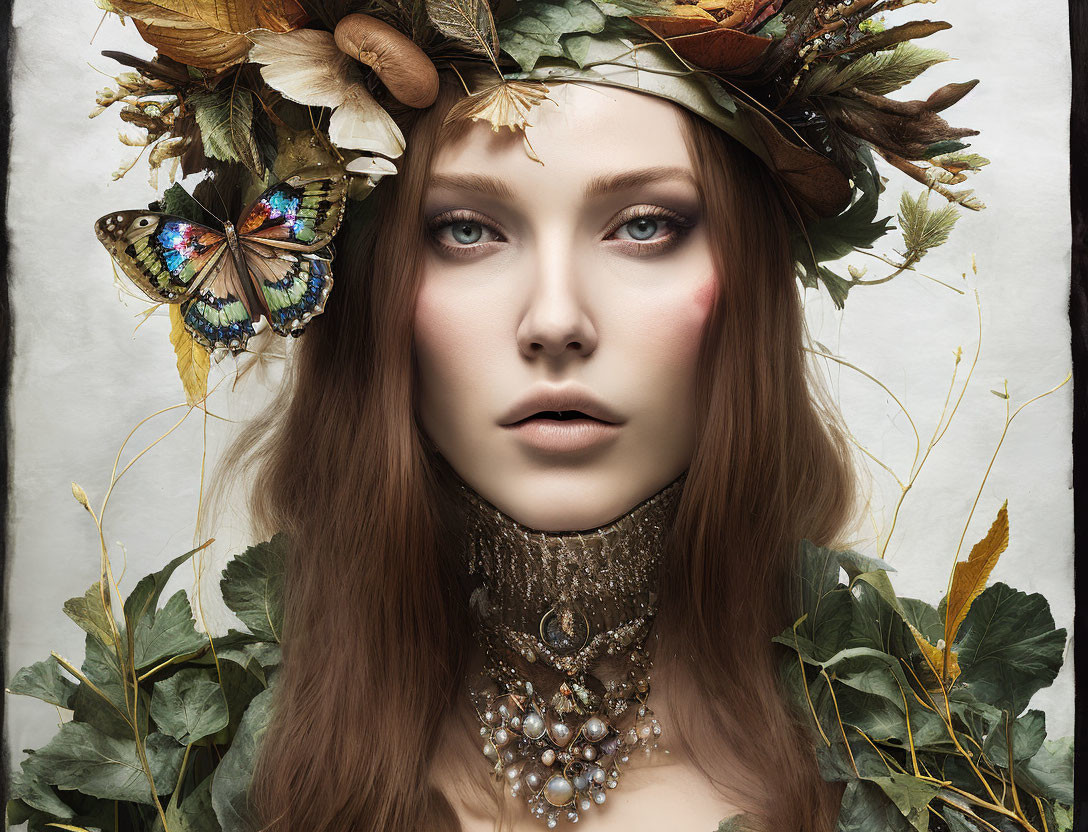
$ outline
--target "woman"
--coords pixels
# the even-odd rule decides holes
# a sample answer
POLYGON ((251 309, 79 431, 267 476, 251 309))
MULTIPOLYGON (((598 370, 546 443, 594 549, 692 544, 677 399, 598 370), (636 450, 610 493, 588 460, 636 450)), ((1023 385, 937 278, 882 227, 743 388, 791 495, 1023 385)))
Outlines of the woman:
MULTIPOLYGON (((800 537, 831 543, 851 518, 853 484, 845 441, 835 418, 813 395, 803 356, 803 327, 788 240, 787 208, 762 163, 738 142, 686 110, 658 97, 611 87, 566 83, 549 87, 558 107, 541 106, 525 135, 543 165, 527 156, 519 136, 461 120, 443 128, 445 112, 464 94, 456 78, 444 77, 438 100, 404 130, 408 149, 400 167, 364 204, 374 211, 339 232, 336 300, 296 347, 291 396, 240 438, 229 458, 252 450, 253 507, 259 526, 306 542, 291 552, 280 698, 254 777, 253 800, 267 829, 491 829, 497 817, 526 830, 579 811, 597 829, 713 829, 722 818, 747 811, 766 829, 829 830, 837 812, 837 789, 820 781, 807 739, 777 694, 772 636, 791 623, 791 560, 800 537), (492 786, 492 762, 480 753, 490 732, 466 689, 491 656, 473 638, 497 623, 469 608, 473 580, 491 589, 497 619, 520 605, 535 618, 559 599, 534 595, 548 585, 545 548, 528 530, 561 534, 580 558, 579 536, 655 567, 627 579, 626 595, 609 592, 600 573, 585 575, 564 600, 603 630, 650 593, 659 596, 652 636, 640 638, 653 662, 648 704, 662 729, 656 752, 631 754, 617 790, 594 786, 609 799, 587 812, 575 801, 529 818, 525 767, 492 786), (636 527, 622 524, 652 501, 666 502, 671 524, 637 538, 636 552, 623 551, 636 527), (468 573, 470 543, 501 555, 468 573), (504 570, 540 571, 535 580, 502 582, 504 570), (591 530, 620 523, 619 541, 591 530)), ((551 775, 535 758, 538 790, 551 775)), ((614 728, 626 731, 635 707, 614 728)))

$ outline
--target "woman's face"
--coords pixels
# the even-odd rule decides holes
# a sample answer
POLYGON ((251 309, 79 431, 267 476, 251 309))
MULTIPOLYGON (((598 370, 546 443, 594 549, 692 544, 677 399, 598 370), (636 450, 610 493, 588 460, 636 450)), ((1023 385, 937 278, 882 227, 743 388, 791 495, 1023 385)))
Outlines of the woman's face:
POLYGON ((544 531, 581 530, 607 524, 673 480, 688 467, 694 446, 696 364, 703 327, 718 288, 702 209, 677 107, 651 95, 597 85, 561 83, 551 86, 552 99, 531 112, 526 135, 543 165, 527 156, 520 133, 493 132, 487 122, 475 122, 462 139, 439 151, 424 205, 429 240, 413 324, 419 374, 419 414, 423 428, 453 469, 483 497, 521 524, 544 531))

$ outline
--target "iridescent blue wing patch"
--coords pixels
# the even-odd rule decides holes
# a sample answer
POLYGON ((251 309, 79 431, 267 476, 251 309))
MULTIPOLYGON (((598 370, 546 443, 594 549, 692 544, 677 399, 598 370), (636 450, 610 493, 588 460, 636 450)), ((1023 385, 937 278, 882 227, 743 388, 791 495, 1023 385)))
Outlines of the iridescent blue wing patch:
POLYGON ((155 302, 181 303, 189 298, 204 279, 218 264, 227 250, 226 239, 223 233, 209 227, 175 216, 153 212, 123 211, 101 217, 95 224, 96 234, 129 279, 155 302))
POLYGON ((345 208, 347 181, 343 173, 330 175, 323 171, 310 174, 302 173, 290 177, 265 191, 246 209, 237 225, 237 232, 241 238, 281 248, 313 252, 327 245, 340 226, 345 208))

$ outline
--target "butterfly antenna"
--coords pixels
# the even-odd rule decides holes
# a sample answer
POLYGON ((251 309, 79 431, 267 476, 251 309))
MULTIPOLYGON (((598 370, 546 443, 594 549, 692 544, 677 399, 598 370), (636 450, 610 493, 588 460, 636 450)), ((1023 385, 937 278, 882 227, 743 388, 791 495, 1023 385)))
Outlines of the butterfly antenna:
MULTIPOLYGON (((217 184, 214 177, 210 177, 210 182, 215 193, 220 202, 223 207, 224 215, 228 214, 227 204, 218 188, 217 184)), ((221 224, 225 224, 226 220, 219 216, 213 211, 205 205, 201 206, 221 224)))
MULTIPOLYGON (((205 204, 194 197, 194 201, 209 215, 216 219, 221 224, 225 224, 225 220, 220 217, 205 204)), ((220 195, 220 201, 223 201, 220 195)), ((219 197, 218 190, 217 192, 216 192, 219 197)))

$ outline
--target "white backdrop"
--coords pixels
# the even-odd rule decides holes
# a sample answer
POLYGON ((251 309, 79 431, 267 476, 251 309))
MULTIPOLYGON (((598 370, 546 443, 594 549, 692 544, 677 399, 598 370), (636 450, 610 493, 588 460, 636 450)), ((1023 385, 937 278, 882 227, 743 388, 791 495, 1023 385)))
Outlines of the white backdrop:
MULTIPOLYGON (((15 355, 12 406, 8 675, 56 651, 79 665, 84 635, 62 612, 62 604, 98 580, 99 550, 94 522, 71 496, 71 480, 83 486, 98 509, 118 447, 140 418, 184 400, 174 367, 167 315, 157 313, 133 334, 143 303, 118 300, 108 256, 91 231, 94 220, 107 212, 144 206, 158 195, 148 184, 144 159, 118 182, 110 174, 136 152, 116 141, 121 123, 113 111, 88 121, 98 89, 122 68, 98 54, 105 48, 151 57, 133 29, 110 18, 90 43, 102 15, 91 0, 16 0, 11 179, 9 206, 15 355)), ((1070 370, 1067 309, 1069 280, 1068 141, 1069 65, 1066 0, 1038 0, 1031 9, 1037 25, 1023 26, 1023 4, 1017 0, 950 0, 897 13, 950 21, 954 27, 918 42, 958 57, 930 69, 893 98, 923 98, 943 83, 981 78, 981 84, 944 114, 952 125, 981 129, 971 148, 993 162, 968 184, 988 207, 980 213, 964 211, 949 243, 930 254, 918 269, 943 281, 980 289, 983 325, 982 355, 956 416, 903 505, 888 552, 897 591, 936 603, 943 593, 964 523, 1004 425, 1005 402, 991 393, 1007 380, 1013 407, 1060 382, 1070 370)), ((977 311, 971 291, 961 295, 909 272, 882 286, 856 288, 841 315, 822 293, 807 292, 807 310, 814 338, 879 378, 907 405, 926 444, 943 407, 957 346, 964 348, 958 379, 964 378, 977 344, 977 311)), ((985 534, 1003 500, 1008 499, 1012 542, 991 577, 1048 597, 1058 625, 1073 630, 1071 384, 1024 410, 1013 422, 980 499, 960 557, 985 534)), ((192 545, 201 463, 201 419, 198 412, 139 461, 114 490, 106 518, 106 538, 122 593, 192 545)), ((904 478, 908 476, 915 443, 907 421, 884 391, 846 367, 832 370, 842 407, 857 439, 904 478)), ((8 695, 7 728, 13 769, 26 749, 44 745, 55 731, 59 712, 33 699, 8 695)), ((218 572, 245 537, 219 528, 201 589, 209 628, 218 633, 236 620, 218 605, 218 572)), ((1066 665, 1056 683, 1032 702, 1046 711, 1051 737, 1073 732, 1072 652, 1067 644, 1066 665)), ((899 486, 874 466, 871 532, 887 529, 899 486)), ((895 214, 902 187, 916 194, 922 187, 880 162, 889 181, 880 216, 895 214)), ((121 464, 171 426, 183 410, 160 415, 136 435, 121 464)), ((254 404, 216 393, 212 412, 233 418, 254 404)), ((194 572, 185 565, 163 595, 194 587, 194 572)), ((209 420, 208 473, 225 423, 209 420)), ((886 273, 887 266, 859 255, 850 261, 869 266, 868 278, 886 273)), ((875 554, 872 536, 854 547, 875 554)))

